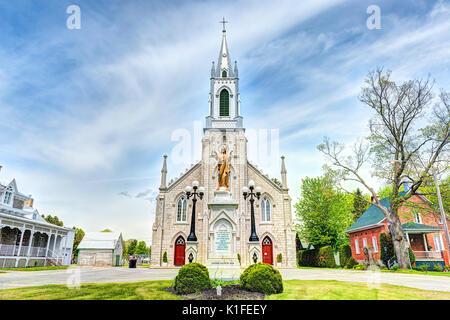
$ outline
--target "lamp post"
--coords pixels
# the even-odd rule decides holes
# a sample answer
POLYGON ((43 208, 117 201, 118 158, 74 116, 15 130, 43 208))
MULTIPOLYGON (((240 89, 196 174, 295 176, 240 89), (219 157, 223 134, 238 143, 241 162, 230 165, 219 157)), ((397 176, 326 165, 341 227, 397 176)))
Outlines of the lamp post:
POLYGON ((205 191, 204 187, 197 187, 199 186, 199 182, 197 181, 193 181, 192 186, 187 186, 185 189, 186 194, 187 198, 193 197, 192 202, 193 200, 193 206, 191 220, 191 224, 190 233, 187 239, 187 241, 197 241, 197 238, 195 234, 195 212, 197 199, 197 195, 200 199, 202 199, 205 191), (197 191, 198 188, 198 193, 197 191))
POLYGON ((251 242, 259 242, 259 239, 256 233, 255 221, 254 210, 254 206, 255 196, 259 201, 261 193, 261 189, 262 188, 258 187, 255 188, 255 184, 253 180, 249 180, 248 187, 243 187, 242 190, 243 196, 246 201, 248 197, 250 202, 251 208, 251 234, 249 240, 251 242), (255 190, 255 192, 252 191, 255 190))

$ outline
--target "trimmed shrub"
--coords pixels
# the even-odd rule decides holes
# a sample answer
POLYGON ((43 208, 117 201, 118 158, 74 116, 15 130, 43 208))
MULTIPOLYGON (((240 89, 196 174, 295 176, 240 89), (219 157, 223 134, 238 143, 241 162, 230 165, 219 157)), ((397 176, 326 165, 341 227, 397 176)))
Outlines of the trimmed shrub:
POLYGON ((446 272, 450 272, 450 265, 446 265, 444 268, 445 273, 446 272))
POLYGON ((177 293, 182 294, 186 294, 200 292, 207 289, 211 288, 211 283, 208 270, 204 265, 197 263, 189 263, 181 268, 175 278, 174 283, 174 288, 177 293))
POLYGON ((166 263, 168 262, 167 253, 168 252, 164 252, 163 255, 163 262, 166 263))
POLYGON ((280 252, 277 256, 277 263, 281 263, 282 261, 282 255, 280 252))
POLYGON ((347 244, 343 245, 341 245, 339 249, 339 255, 340 265, 341 267, 345 267, 349 258, 352 256, 351 250, 351 246, 347 244))
POLYGON ((252 264, 243 271, 240 277, 241 286, 243 283, 247 283, 247 279, 250 273, 256 268, 258 264, 256 263, 257 264, 252 264))
POLYGON ((358 262, 352 257, 350 257, 347 261, 346 265, 345 266, 346 269, 353 269, 354 266, 358 265, 358 262))
POLYGON ((314 267, 318 266, 317 265, 318 252, 317 248, 312 250, 302 250, 298 252, 298 262, 299 266, 314 267))
POLYGON ((240 282, 242 287, 247 290, 254 292, 258 292, 266 294, 274 294, 283 292, 283 287, 282 278, 280 272, 274 268, 270 265, 262 263, 257 263, 249 266, 242 274, 240 278, 240 282))
POLYGON ((335 268, 336 266, 333 250, 331 246, 324 246, 319 249, 317 261, 317 266, 322 267, 335 268))

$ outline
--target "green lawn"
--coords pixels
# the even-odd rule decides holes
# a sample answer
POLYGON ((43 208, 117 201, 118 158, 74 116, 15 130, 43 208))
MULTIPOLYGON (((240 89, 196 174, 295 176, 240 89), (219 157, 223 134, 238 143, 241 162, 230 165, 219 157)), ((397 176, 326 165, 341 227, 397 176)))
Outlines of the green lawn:
MULTIPOLYGON (((142 300, 166 300, 181 299, 177 296, 164 290, 171 285, 173 281, 145 281, 122 283, 82 284, 80 289, 70 289, 63 285, 52 285, 2 290, 0 292, 0 300, 14 299, 21 300, 142 300)), ((443 292, 427 291, 391 285, 380 285, 378 290, 370 288, 364 283, 316 280, 289 280, 284 282, 284 292, 280 294, 267 296, 267 299, 278 300, 404 300, 408 299, 423 300, 436 299, 450 300, 450 293, 443 292)))
MULTIPOLYGON (((424 275, 441 276, 445 276, 450 277, 450 272, 446 272, 430 271, 429 272, 406 269, 399 269, 395 271, 391 270, 385 270, 381 269, 380 271, 383 272, 400 273, 411 274, 424 275)), ((363 271, 365 270, 346 269, 338 267, 336 268, 329 268, 311 267, 307 267, 299 266, 296 268, 301 269, 322 269, 337 270, 358 271, 363 271)))
POLYGON ((17 268, 8 268, 0 269, 1 272, 1 270, 18 271, 42 271, 51 270, 66 269, 69 267, 65 266, 47 266, 45 267, 35 267, 17 268))
POLYGON ((283 281, 284 287, 284 293, 267 296, 266 299, 273 300, 450 300, 450 293, 445 292, 429 291, 384 284, 380 284, 377 289, 368 287, 365 283, 318 280, 290 280, 283 281))
POLYGON ((172 281, 145 281, 121 283, 82 284, 80 289, 74 288, 70 289, 65 285, 51 285, 2 290, 0 290, 0 300, 92 300, 176 300, 181 298, 163 289, 172 286, 172 281))

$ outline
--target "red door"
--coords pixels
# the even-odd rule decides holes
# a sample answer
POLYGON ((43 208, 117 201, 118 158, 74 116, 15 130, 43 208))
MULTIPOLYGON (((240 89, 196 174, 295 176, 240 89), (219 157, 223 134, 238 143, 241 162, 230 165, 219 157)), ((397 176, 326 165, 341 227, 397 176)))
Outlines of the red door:
POLYGON ((185 242, 183 237, 181 236, 179 237, 178 237, 175 243, 174 266, 175 265, 180 266, 185 264, 185 242))
POLYGON ((262 262, 268 264, 273 265, 273 248, 271 239, 269 237, 265 237, 262 243, 262 251, 263 255, 262 262))

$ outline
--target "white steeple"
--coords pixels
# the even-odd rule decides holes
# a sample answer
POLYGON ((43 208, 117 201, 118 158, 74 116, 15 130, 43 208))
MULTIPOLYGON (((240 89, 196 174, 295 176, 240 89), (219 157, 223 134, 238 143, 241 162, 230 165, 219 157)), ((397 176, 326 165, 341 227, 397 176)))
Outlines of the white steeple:
POLYGON ((211 74, 210 99, 209 97, 210 109, 209 114, 206 118, 206 124, 205 129, 234 129, 243 128, 243 120, 240 114, 240 106, 239 79, 237 73, 237 62, 235 62, 234 71, 232 65, 227 42, 225 24, 228 22, 224 19, 219 23, 223 23, 222 36, 222 40, 218 60, 216 66, 212 65, 211 74))

